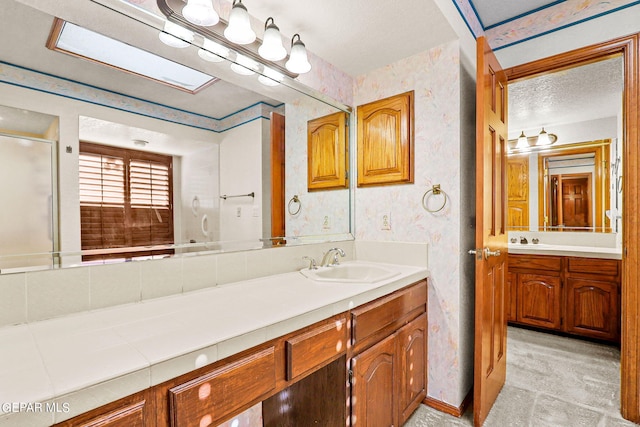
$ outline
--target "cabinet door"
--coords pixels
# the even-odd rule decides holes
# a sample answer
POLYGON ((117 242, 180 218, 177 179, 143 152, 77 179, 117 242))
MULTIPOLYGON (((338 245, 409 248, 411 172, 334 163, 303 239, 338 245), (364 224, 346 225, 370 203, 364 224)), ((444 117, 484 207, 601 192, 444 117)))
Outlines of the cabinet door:
POLYGON ((517 297, 518 301, 517 314, 517 321, 522 323, 540 327, 555 329, 560 329, 561 325, 561 284, 560 277, 534 274, 523 274, 518 274, 517 285, 517 297))
POLYGON ((396 334, 393 334, 353 358, 352 363, 353 378, 351 391, 352 393, 351 400, 352 414, 351 425, 362 427, 381 427, 398 426, 396 409, 394 396, 395 392, 394 387, 397 368, 396 351, 396 334))
POLYGON ((427 315, 425 313, 402 328, 398 332, 397 338, 399 367, 399 373, 398 373, 400 384, 398 408, 399 408, 399 426, 403 424, 426 397, 427 381, 427 315))
POLYGON ((308 190, 323 190, 348 187, 347 134, 346 123, 348 114, 340 112, 312 120, 308 122, 308 190))
POLYGON ((517 290, 516 292, 517 274, 515 273, 507 273, 507 277, 506 296, 505 300, 507 305, 507 320, 510 322, 518 320, 516 316, 517 310, 517 297, 516 299, 517 290))
POLYGON ((357 140, 358 172, 358 186, 409 183, 414 183, 414 91, 405 93, 359 106, 357 110, 358 125, 357 140))
POLYGON ((584 279, 568 278, 567 283, 567 311, 566 316, 567 332, 608 340, 617 340, 619 335, 619 321, 618 308, 619 300, 617 283, 590 279, 584 279))

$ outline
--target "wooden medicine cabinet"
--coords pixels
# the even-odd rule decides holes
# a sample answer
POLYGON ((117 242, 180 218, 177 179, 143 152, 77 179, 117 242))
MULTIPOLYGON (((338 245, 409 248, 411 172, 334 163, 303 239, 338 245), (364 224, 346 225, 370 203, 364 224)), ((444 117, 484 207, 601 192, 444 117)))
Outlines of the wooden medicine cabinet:
POLYGON ((409 183, 413 183, 414 177, 414 92, 411 91, 357 107, 358 127, 358 186, 365 186, 409 183))
POLYGON ((308 121, 308 191, 348 188, 348 162, 347 139, 347 112, 339 112, 308 121))

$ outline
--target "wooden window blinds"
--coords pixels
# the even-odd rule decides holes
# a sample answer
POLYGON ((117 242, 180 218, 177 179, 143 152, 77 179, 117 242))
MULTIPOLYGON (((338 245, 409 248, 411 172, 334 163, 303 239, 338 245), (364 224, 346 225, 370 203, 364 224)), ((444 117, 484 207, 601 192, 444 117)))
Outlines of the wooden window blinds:
MULTIPOLYGON (((123 248, 173 244, 172 157, 163 155, 84 142, 80 142, 79 179, 81 222, 81 241, 83 250, 123 248)), ((120 252, 98 258, 141 256, 150 254, 137 251, 133 253, 120 252)), ((83 259, 93 259, 97 257, 83 257, 83 259)))

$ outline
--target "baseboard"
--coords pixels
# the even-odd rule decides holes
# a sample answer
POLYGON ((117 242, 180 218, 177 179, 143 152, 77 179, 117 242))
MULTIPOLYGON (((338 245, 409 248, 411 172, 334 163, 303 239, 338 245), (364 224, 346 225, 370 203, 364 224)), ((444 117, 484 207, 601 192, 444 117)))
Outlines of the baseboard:
POLYGON ((462 403, 457 407, 428 396, 424 399, 423 403, 428 406, 440 411, 459 418, 462 416, 471 403, 473 398, 473 387, 471 389, 464 399, 462 403))

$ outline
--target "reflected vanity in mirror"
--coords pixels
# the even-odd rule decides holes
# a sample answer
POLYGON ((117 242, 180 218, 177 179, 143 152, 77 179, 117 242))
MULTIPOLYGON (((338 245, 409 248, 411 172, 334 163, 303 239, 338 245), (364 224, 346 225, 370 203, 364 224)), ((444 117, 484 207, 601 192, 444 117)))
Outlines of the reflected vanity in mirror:
POLYGON ((508 192, 508 229, 513 232, 555 232, 560 231, 610 233, 620 233, 622 205, 622 178, 621 157, 623 112, 622 95, 624 87, 622 58, 618 56, 509 84, 509 118, 510 136, 507 166, 508 192), (538 132, 553 134, 551 141, 545 144, 539 142, 538 132), (525 139, 518 140, 518 134, 525 139))
MULTIPOLYGON (((192 93, 103 64, 46 48, 56 17, 12 0, 5 6, 0 31, 3 52, 0 89, 3 104, 10 109, 26 110, 32 118, 46 114, 55 124, 55 131, 47 130, 48 147, 50 158, 35 166, 50 177, 45 198, 31 203, 43 209, 37 219, 23 215, 33 209, 4 202, 14 188, 2 188, 3 214, 24 217, 33 229, 42 228, 48 238, 46 246, 25 246, 16 241, 0 243, 0 273, 24 271, 25 267, 46 268, 198 252, 256 249, 274 245, 350 239, 350 189, 310 192, 307 188, 307 123, 314 119, 343 111, 349 121, 349 108, 320 95, 286 77, 279 85, 261 85, 256 76, 239 76, 229 69, 230 61, 210 62, 198 55, 202 39, 183 49, 173 49, 159 42, 158 27, 164 18, 141 12, 139 20, 108 9, 99 23, 75 17, 74 24, 217 78, 214 82, 192 93), (294 214, 287 212, 287 202, 296 196, 300 206, 294 214)), ((93 8, 107 9, 96 2, 88 2, 78 17, 88 16, 93 8)), ((0 128, 10 130, 9 120, 2 120, 0 128)), ((23 241, 30 241, 30 233, 20 232, 23 241)), ((13 163, 12 155, 2 157, 13 163)))

